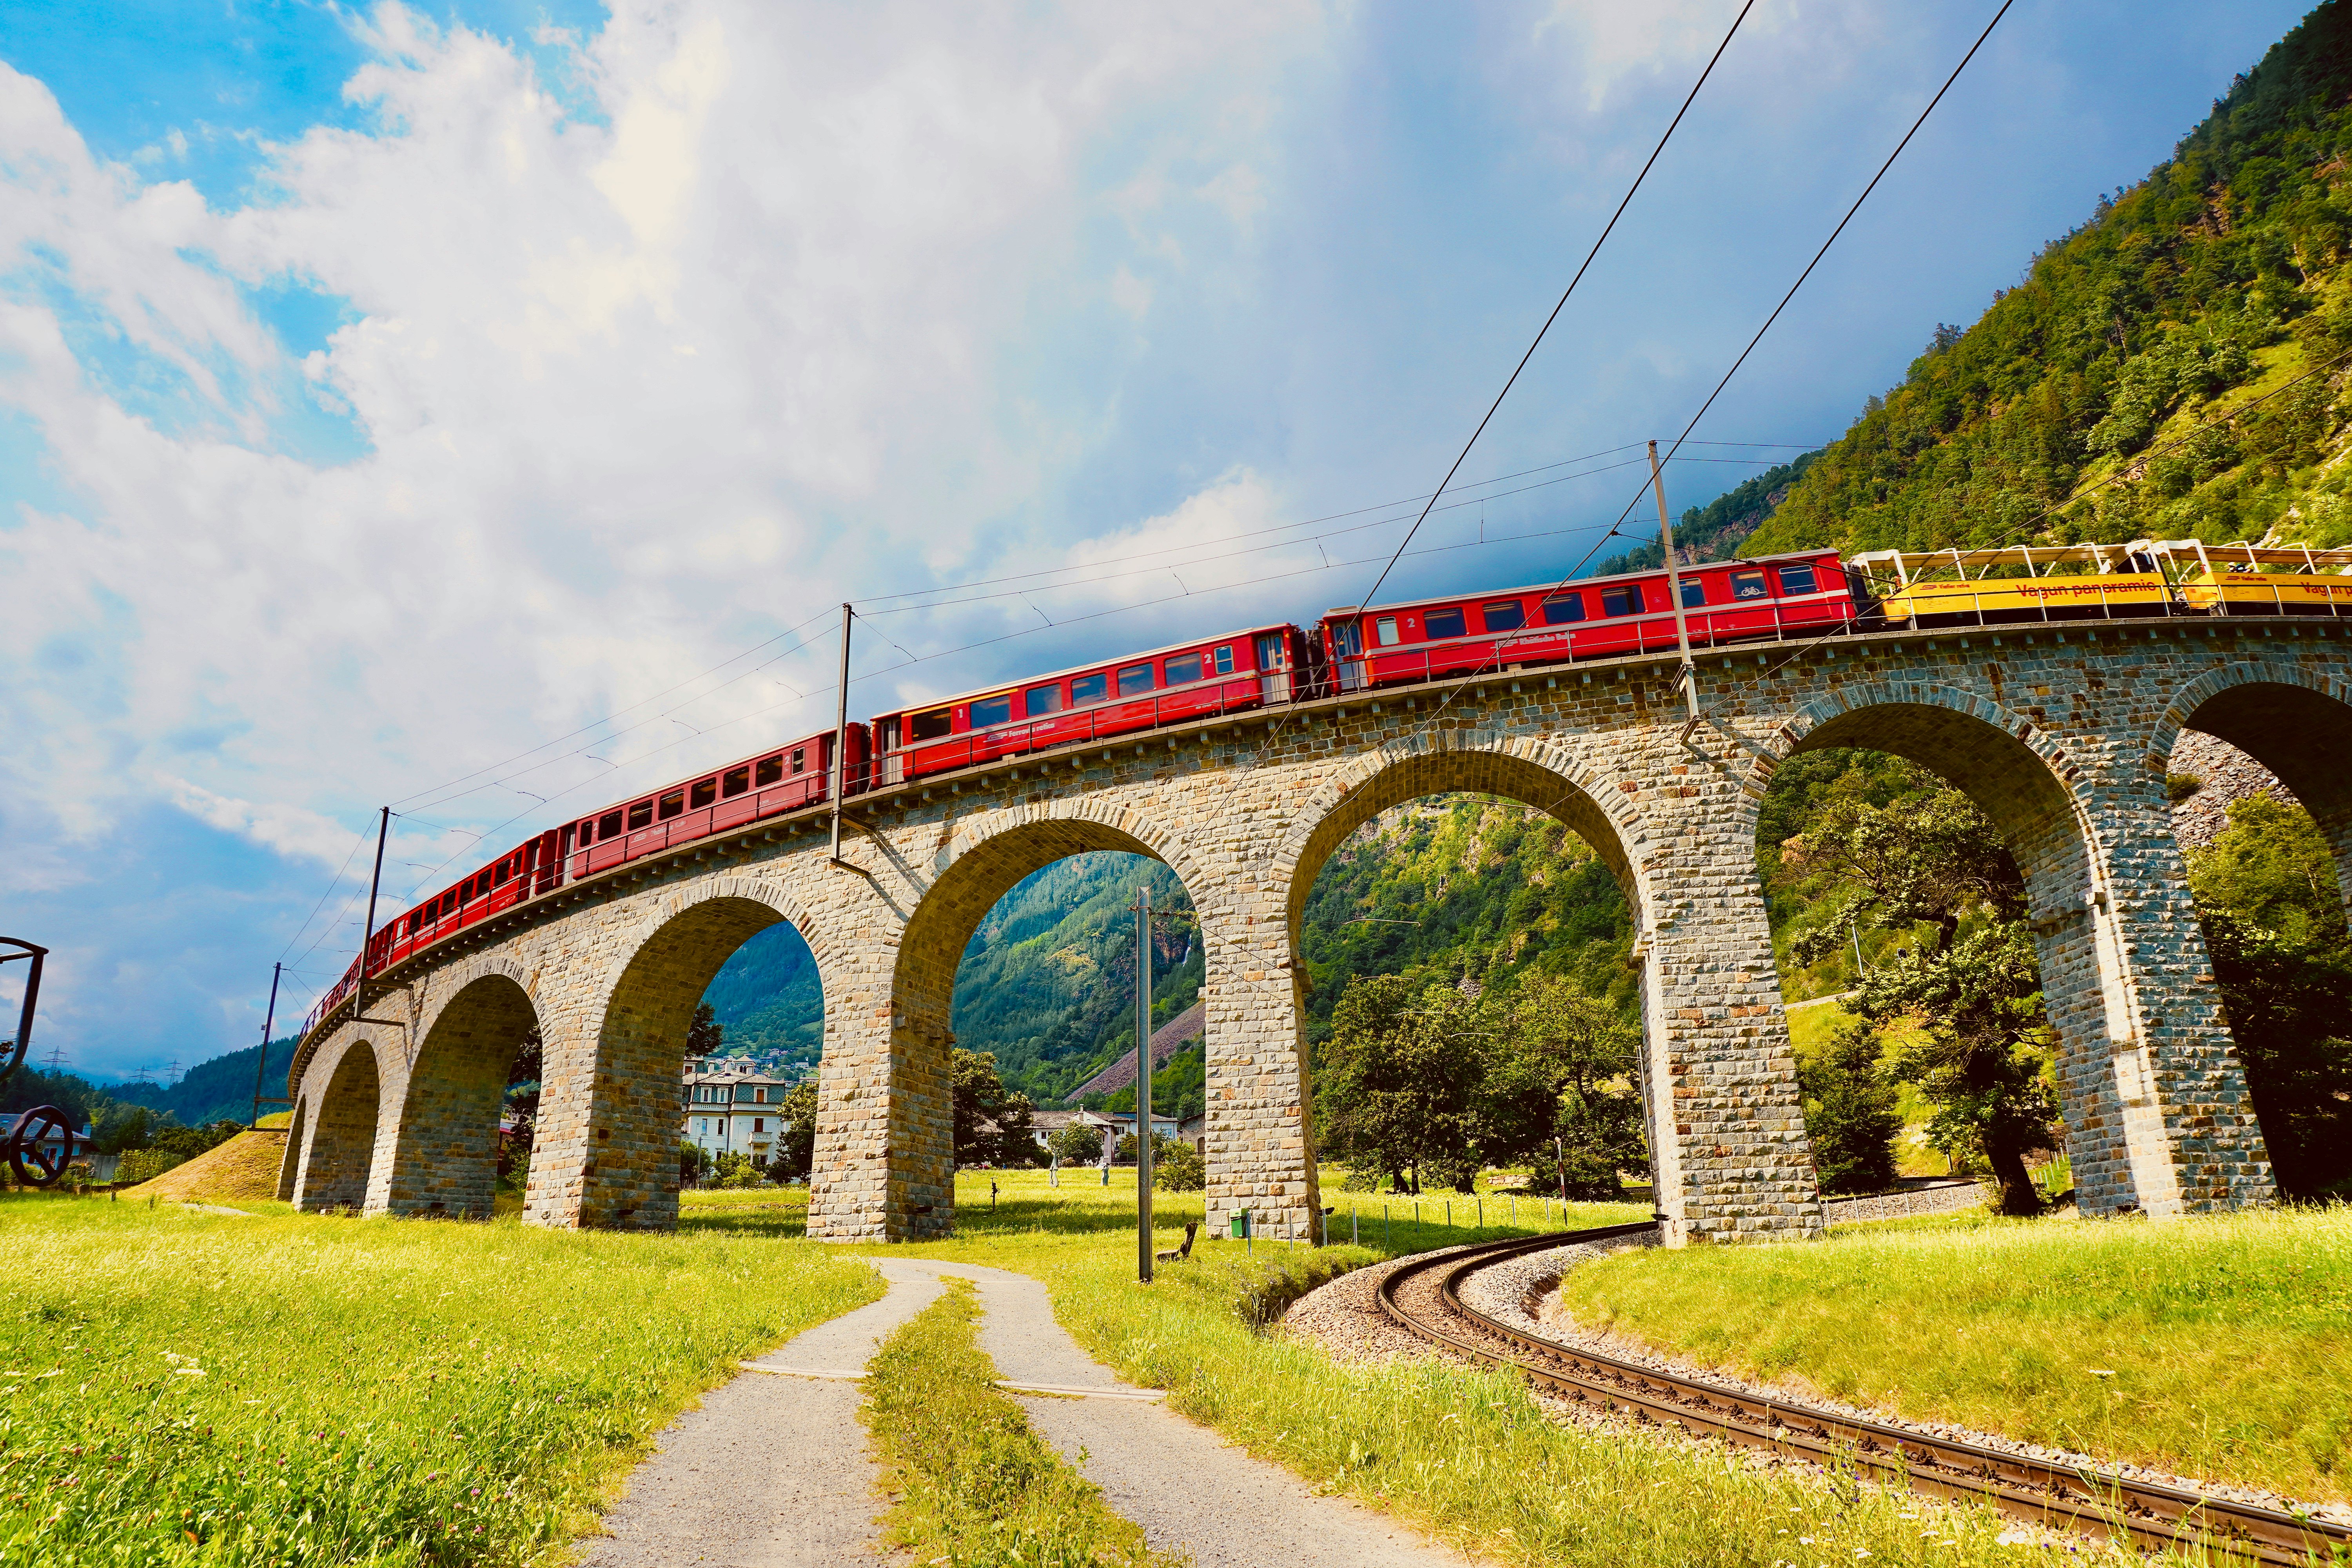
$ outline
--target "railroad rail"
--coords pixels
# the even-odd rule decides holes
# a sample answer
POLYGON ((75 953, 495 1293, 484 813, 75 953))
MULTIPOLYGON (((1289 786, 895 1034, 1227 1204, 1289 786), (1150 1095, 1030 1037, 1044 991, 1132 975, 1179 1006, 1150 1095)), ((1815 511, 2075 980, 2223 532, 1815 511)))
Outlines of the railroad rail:
POLYGON ((1458 1286, 1471 1274, 1511 1258, 1563 1246, 1640 1237, 1656 1226, 1641 1223, 1485 1244, 1408 1262, 1391 1271, 1377 1291, 1381 1310, 1406 1331, 1477 1361, 1509 1367, 1541 1386, 1653 1425, 1855 1469, 1927 1495, 1989 1501, 2005 1514, 2050 1527, 2106 1536, 2141 1549, 2202 1548, 2242 1562, 2288 1568, 2352 1562, 2352 1529, 2258 1506, 2053 1462, 1719 1387, 1528 1333, 1461 1301, 1458 1286), (1450 1324, 1410 1309, 1397 1299, 1401 1288, 1434 1272, 1443 1310, 1461 1321, 1450 1324))

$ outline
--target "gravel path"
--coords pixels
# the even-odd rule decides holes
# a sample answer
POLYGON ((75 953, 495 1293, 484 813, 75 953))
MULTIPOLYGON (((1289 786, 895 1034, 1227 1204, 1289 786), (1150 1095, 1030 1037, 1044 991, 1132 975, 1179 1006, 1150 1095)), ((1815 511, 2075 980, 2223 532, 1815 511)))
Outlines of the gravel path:
MULTIPOLYGON (((866 1435, 856 1416, 862 1392, 857 1381, 751 1373, 712 1391, 660 1435, 657 1452, 631 1474, 625 1499, 605 1516, 606 1534, 593 1541, 583 1562, 591 1568, 670 1568, 696 1563, 735 1568, 828 1568, 877 1558, 878 1468, 867 1454, 866 1435)), ((932 1273, 885 1258, 875 1262, 890 1287, 883 1299, 807 1330, 749 1366, 860 1371, 885 1337, 935 1300, 942 1289, 932 1273)))
MULTIPOLYGON (((1345 1499, 1320 1496, 1292 1472, 1258 1458, 1160 1404, 1130 1399, 1019 1397, 1037 1430, 1103 1491, 1111 1509, 1142 1526, 1153 1549, 1189 1552, 1197 1568, 1426 1568, 1477 1561, 1429 1542, 1403 1524, 1345 1499)), ((1008 1382, 1136 1393, 1087 1354, 1054 1319, 1045 1286, 1027 1277, 972 1265, 904 1261, 900 1265, 974 1280, 985 1311, 980 1329, 980 1342, 1008 1382)))

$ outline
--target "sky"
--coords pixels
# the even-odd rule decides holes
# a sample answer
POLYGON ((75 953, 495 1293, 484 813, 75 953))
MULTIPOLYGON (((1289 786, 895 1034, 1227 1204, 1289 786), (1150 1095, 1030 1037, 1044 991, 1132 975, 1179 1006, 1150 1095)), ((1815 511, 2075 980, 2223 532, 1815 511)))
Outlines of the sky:
MULTIPOLYGON (((102 1078, 199 1061, 258 1039, 273 962, 289 966, 280 1033, 356 951, 379 806, 394 806, 382 916, 590 807, 831 725, 840 602, 856 603, 853 713, 1360 600, 1543 321, 1739 9, 1735 0, 1408 5, 796 4, 775 0, 408 5, 234 0, 92 6, 0 0, 0 932, 51 947, 32 1054, 102 1078)), ((1640 441, 1676 435, 1994 11, 1994 3, 1760 0, 1501 410, 1381 596, 1555 579, 1597 553, 1635 491, 1640 441)), ((1666 482, 1677 510, 1844 429, 1946 321, 1966 324, 2106 192, 2141 178, 2303 10, 2266 0, 2021 0, 1704 422, 1666 482)))

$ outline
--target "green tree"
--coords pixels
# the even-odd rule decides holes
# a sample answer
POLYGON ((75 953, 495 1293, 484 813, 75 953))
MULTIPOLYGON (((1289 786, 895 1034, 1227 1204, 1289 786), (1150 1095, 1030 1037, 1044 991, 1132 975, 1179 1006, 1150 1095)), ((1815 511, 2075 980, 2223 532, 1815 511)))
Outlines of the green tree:
POLYGON ((2053 1043, 2045 1020, 2035 954, 2021 923, 2005 922, 1965 935, 1944 950, 1916 950, 1866 973, 1853 999, 1853 1010, 1876 1025, 1908 1016, 1915 1024, 1895 1058, 1895 1073, 1915 1082, 1936 1108, 1928 1136, 1947 1147, 1971 1144, 1981 1152, 2000 1188, 2000 1212, 2015 1215, 2039 1214, 2042 1205, 2024 1165, 2025 1154, 2050 1147, 2055 1110, 2053 1043))
POLYGON ((2002 1213, 2037 1214, 2042 1203, 2024 1170, 2024 1154, 2052 1146, 2055 1114, 2053 1038, 2044 1016, 2036 955, 2021 919, 2025 904, 2022 878, 1990 825, 1963 794, 1907 765, 1892 775, 1897 792, 1885 797, 1887 779, 1858 768, 1823 791, 1820 813, 1801 835, 1780 846, 1780 879, 1795 881, 1834 911, 1798 935, 1790 951, 1800 963, 1818 963, 1858 928, 1914 935, 1916 945, 1861 976, 1853 1009, 1878 1026, 1909 1016, 1918 1024, 1890 1064, 1895 1076, 1913 1080, 1936 1109, 1928 1134, 1948 1151, 1980 1153, 1999 1184, 2002 1213))
POLYGON ((706 1152, 691 1142, 681 1138, 678 1144, 679 1179, 682 1186, 691 1185, 702 1180, 710 1168, 710 1159, 706 1152))
POLYGON ((1090 1164, 1100 1160, 1104 1142, 1098 1130, 1087 1124, 1074 1121, 1064 1125, 1050 1135, 1047 1145, 1049 1152, 1066 1165, 1090 1164))
POLYGON ((708 1057, 719 1055, 724 1046, 724 1027, 715 1019, 715 1009, 711 1004, 704 1002, 698 1005, 688 1030, 685 1045, 685 1054, 690 1057, 708 1057))
POLYGON ((1190 1141, 1161 1139, 1155 1144, 1153 1183, 1155 1189, 1174 1192, 1199 1192, 1206 1189, 1205 1162, 1201 1152, 1190 1141))
POLYGON ((1386 1174, 1399 1191, 1420 1192, 1424 1179, 1438 1185, 1466 1185, 1477 1173, 1478 1095, 1486 1067, 1475 1009, 1455 988, 1441 984, 1419 988, 1400 976, 1358 976, 1334 1009, 1327 1072, 1318 1102, 1329 1146, 1359 1168, 1386 1174))
POLYGON ((1564 977, 1530 976, 1516 994, 1483 1008, 1486 1066, 1477 1094, 1477 1150, 1484 1164, 1531 1163, 1570 1198, 1602 1200, 1622 1199, 1621 1170, 1642 1168, 1647 1161, 1641 1098, 1633 1081, 1639 1035, 1609 1006, 1564 977))
POLYGON ((1895 1142, 1903 1127, 1896 1091, 1881 1074, 1882 1047, 1875 1028, 1858 1021, 1839 1028, 1816 1056, 1800 1061, 1799 1073, 1808 1138, 1824 1194, 1875 1193, 1895 1186, 1897 1173, 1895 1142))
POLYGON ((817 1080, 809 1076, 787 1089, 779 1107, 778 1134, 770 1161, 770 1174, 778 1182, 808 1180, 813 1169, 818 1109, 817 1080))
POLYGON ((951 1113, 956 1163, 961 1167, 984 1163, 1018 1166, 1034 1164, 1039 1152, 1034 1132, 1034 1103, 1025 1093, 1008 1091, 999 1078, 995 1056, 955 1047, 951 1055, 951 1113))

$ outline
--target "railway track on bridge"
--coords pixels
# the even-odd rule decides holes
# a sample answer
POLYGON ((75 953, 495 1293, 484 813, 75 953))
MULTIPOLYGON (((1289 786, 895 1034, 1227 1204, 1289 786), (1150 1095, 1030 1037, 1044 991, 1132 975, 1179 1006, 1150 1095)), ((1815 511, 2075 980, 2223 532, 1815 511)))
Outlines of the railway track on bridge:
POLYGON ((1727 1389, 1530 1334, 1463 1301, 1458 1288, 1477 1270, 1550 1247, 1639 1237, 1655 1227, 1638 1224, 1490 1243, 1403 1263, 1382 1280, 1377 1294, 1381 1311, 1411 1333, 1482 1363, 1509 1367, 1545 1389, 1654 1426, 1852 1469, 1874 1480, 1937 1497, 1984 1500, 2021 1521, 2125 1541, 2140 1549, 2200 1545, 2222 1550, 2232 1560, 2288 1568, 2352 1561, 2352 1529, 2249 1504, 2062 1464, 1727 1389))

